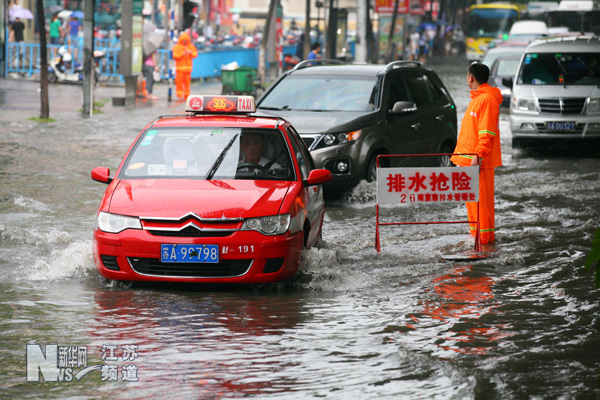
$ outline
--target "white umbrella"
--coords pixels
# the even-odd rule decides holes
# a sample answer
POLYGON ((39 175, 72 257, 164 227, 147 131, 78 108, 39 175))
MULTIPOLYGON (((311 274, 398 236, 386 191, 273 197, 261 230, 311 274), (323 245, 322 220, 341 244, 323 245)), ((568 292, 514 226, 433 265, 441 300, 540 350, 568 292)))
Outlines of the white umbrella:
POLYGON ((33 19, 34 17, 30 10, 29 10, 25 8, 19 8, 21 7, 17 8, 14 8, 10 10, 10 19, 13 20, 17 18, 24 19, 33 19))
POLYGON ((64 10, 60 12, 59 11, 58 16, 59 18, 64 19, 68 18, 72 13, 72 11, 70 10, 64 10))

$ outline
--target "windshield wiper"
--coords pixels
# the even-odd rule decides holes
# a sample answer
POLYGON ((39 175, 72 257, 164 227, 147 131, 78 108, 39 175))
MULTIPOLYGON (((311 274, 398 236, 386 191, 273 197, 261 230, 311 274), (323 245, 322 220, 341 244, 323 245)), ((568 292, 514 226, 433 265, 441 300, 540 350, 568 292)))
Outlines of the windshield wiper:
POLYGON ((600 82, 596 79, 595 72, 595 71, 590 68, 580 57, 575 58, 581 63, 590 74, 595 84, 596 83, 597 83, 597 87, 600 88, 600 82))
POLYGON ((215 162, 211 167, 208 173, 205 178, 207 180, 211 180, 214 175, 220 166, 226 155, 231 147, 238 136, 238 134, 235 134, 235 135, 230 141, 218 157, 215 162))
POLYGON ((555 54, 554 58, 557 62, 559 66, 564 73, 565 77, 564 75, 563 83, 565 89, 566 87, 566 77, 568 74, 568 73, 564 67, 561 62, 555 54))
POLYGON ((268 110, 280 111, 285 110, 289 110, 289 105, 286 105, 282 107, 268 107, 270 106, 263 107, 259 107, 259 109, 268 110))

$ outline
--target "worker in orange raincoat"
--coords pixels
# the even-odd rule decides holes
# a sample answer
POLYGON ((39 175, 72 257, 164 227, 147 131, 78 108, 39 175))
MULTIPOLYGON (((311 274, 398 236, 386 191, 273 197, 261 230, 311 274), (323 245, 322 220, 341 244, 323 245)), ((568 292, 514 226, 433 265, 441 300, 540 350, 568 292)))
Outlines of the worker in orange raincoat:
POLYGON ((192 67, 192 60, 197 57, 197 49, 192 43, 189 34, 183 32, 178 39, 178 43, 173 48, 173 58, 176 62, 176 75, 175 79, 176 89, 176 94, 181 100, 186 100, 190 93, 190 87, 192 67))
MULTIPOLYGON (((480 163, 479 186, 479 216, 478 212, 478 204, 474 202, 466 202, 470 222, 480 220, 481 244, 494 243, 495 237, 494 182, 494 168, 501 166, 501 153, 499 123, 499 108, 502 101, 502 95, 499 89, 488 85, 489 69, 485 64, 475 63, 468 68, 467 81, 468 85, 471 90, 471 100, 463 118, 456 148, 451 160, 457 166, 474 166, 480 163)), ((476 236, 476 224, 470 224, 471 235, 476 236)))

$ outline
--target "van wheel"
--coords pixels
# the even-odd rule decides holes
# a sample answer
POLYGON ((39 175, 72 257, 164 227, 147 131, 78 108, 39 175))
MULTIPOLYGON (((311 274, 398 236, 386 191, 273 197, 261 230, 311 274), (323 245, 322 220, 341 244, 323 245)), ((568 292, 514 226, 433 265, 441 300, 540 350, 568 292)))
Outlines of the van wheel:
MULTIPOLYGON (((367 169, 366 178, 367 182, 372 182, 376 181, 377 177, 377 157, 381 154, 374 154, 369 160, 368 166, 367 169)), ((382 160, 381 162, 381 166, 385 166, 386 162, 382 160)))
MULTIPOLYGON (((449 167, 453 166, 453 165, 450 160, 451 156, 449 155, 440 155, 438 159, 438 166, 441 167, 449 167)), ((443 144, 440 150, 440 153, 453 153, 454 149, 450 147, 450 145, 446 143, 444 144, 443 144)))

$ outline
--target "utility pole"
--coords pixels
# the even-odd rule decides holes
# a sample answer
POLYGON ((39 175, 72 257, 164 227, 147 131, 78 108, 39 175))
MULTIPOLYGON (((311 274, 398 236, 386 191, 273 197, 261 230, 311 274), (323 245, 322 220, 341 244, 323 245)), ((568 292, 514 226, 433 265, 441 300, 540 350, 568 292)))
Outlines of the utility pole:
MULTIPOLYGON (((360 23, 357 24, 357 28, 356 55, 356 61, 359 63, 367 63, 367 47, 366 32, 367 28, 366 24, 360 23)), ((358 0, 357 3, 358 10, 357 11, 357 21, 366 21, 368 10, 368 6, 367 2, 370 0, 358 0)))
POLYGON ((306 0, 305 21, 304 37, 303 46, 304 46, 303 53, 304 56, 307 57, 310 51, 311 47, 311 41, 310 37, 311 25, 311 0, 306 0))
POLYGON ((40 48, 41 68, 40 85, 41 103, 40 118, 45 119, 49 118, 49 107, 48 84, 48 70, 46 37, 44 25, 44 6, 42 0, 37 0, 37 8, 38 26, 42 27, 40 30, 40 48))
POLYGON ((278 0, 270 0, 269 10, 268 13, 260 49, 259 52, 258 69, 258 73, 262 87, 265 83, 266 79, 266 60, 267 44, 269 36, 269 32, 271 27, 273 18, 274 18, 278 3, 278 0))
POLYGON ((93 115, 93 92, 95 76, 95 69, 93 53, 94 53, 94 38, 93 34, 94 28, 94 22, 95 0, 85 0, 84 11, 84 21, 83 25, 84 39, 83 68, 84 72, 83 87, 83 98, 82 117, 87 118, 91 118, 93 115))
POLYGON ((393 61, 395 44, 394 43, 394 37, 396 22, 398 11, 399 0, 395 0, 394 5, 393 13, 390 30, 388 44, 386 60, 387 63, 393 61))

